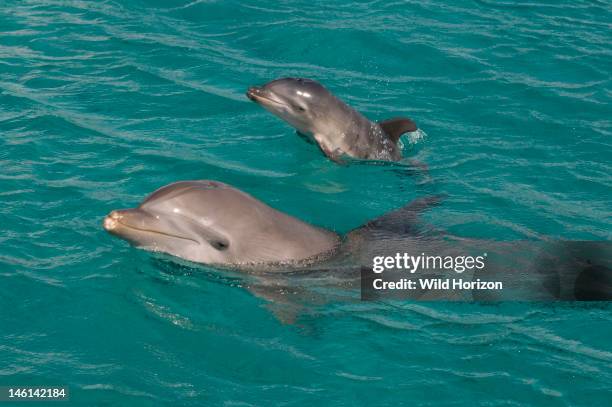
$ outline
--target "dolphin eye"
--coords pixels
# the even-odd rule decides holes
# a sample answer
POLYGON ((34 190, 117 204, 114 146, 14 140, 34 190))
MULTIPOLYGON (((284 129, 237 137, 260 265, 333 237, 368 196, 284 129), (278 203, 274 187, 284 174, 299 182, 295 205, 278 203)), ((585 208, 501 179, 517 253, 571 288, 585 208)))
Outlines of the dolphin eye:
POLYGON ((222 251, 226 250, 229 246, 229 243, 225 241, 215 240, 214 240, 210 242, 211 246, 215 248, 217 250, 222 251))
POLYGON ((294 109, 300 112, 304 112, 307 110, 301 106, 297 105, 294 105, 294 109))

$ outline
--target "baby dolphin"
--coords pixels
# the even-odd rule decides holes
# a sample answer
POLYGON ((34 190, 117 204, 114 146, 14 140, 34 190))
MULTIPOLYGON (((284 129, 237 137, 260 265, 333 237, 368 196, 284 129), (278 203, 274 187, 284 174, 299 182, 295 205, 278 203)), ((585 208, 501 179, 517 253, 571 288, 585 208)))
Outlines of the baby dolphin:
POLYGON ((401 159, 401 151, 397 141, 403 133, 416 131, 417 127, 413 121, 407 118, 395 118, 376 123, 371 121, 336 97, 321 84, 311 79, 295 78, 282 78, 270 82, 260 87, 255 86, 248 88, 247 97, 290 124, 302 134, 313 137, 327 157, 337 162, 342 155, 360 159, 395 161, 401 159))
POLYGON ((252 265, 297 262, 306 262, 333 250, 339 243, 339 237, 334 233, 308 224, 276 210, 247 194, 221 182, 202 180, 176 182, 163 187, 149 195, 136 208, 112 211, 104 220, 103 226, 110 233, 146 250, 162 252, 194 262, 238 268, 248 268, 252 265))

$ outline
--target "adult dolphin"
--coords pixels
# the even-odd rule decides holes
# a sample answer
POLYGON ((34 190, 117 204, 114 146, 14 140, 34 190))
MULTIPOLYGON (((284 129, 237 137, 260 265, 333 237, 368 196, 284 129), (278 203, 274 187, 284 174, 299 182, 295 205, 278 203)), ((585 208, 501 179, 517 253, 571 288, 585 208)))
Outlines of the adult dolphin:
POLYGON ((167 253, 194 262, 243 269, 275 264, 283 264, 315 260, 333 250, 339 243, 339 237, 334 233, 308 224, 276 210, 247 194, 220 182, 204 180, 175 182, 159 189, 147 197, 137 208, 112 211, 104 220, 104 228, 109 232, 120 237, 141 248, 167 253))
MULTIPOLYGON (((443 291, 431 288, 408 292, 410 298, 445 299, 512 299, 516 300, 549 299, 612 299, 612 281, 609 245, 597 246, 539 245, 534 242, 505 243, 461 238, 433 233, 422 226, 418 219, 421 212, 439 203, 440 197, 427 197, 415 200, 404 207, 372 220, 341 237, 335 232, 314 226, 276 210, 247 194, 223 183, 203 180, 177 182, 161 188, 150 195, 137 208, 113 211, 104 219, 104 228, 109 232, 141 248, 165 253, 194 262, 239 270, 263 272, 269 275, 283 275, 287 271, 317 271, 327 275, 339 275, 341 271, 372 271, 374 258, 397 258, 402 252, 421 259, 421 269, 414 273, 405 269, 384 274, 389 279, 447 278, 455 276, 467 281, 504 281, 504 292, 472 291, 461 292, 443 291), (488 256, 485 269, 474 268, 474 261, 469 262, 466 257, 488 256), (424 267, 427 256, 433 258, 433 267, 424 267), (450 260, 450 268, 445 265, 450 260)), ((384 260, 385 268, 396 263, 384 260)))
POLYGON ((281 78, 259 87, 255 86, 248 88, 247 97, 290 124, 302 134, 313 137, 323 152, 332 160, 337 161, 344 155, 359 159, 398 161, 402 156, 398 142, 401 135, 407 132, 413 132, 417 130, 416 124, 408 118, 395 118, 376 123, 371 121, 335 96, 321 84, 311 79, 295 78, 281 78))

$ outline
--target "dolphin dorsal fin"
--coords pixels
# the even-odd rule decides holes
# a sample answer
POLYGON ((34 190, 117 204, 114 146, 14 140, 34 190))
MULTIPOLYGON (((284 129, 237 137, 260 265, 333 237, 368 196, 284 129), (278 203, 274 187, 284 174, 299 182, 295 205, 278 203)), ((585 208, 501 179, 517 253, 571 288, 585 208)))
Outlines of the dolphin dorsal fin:
POLYGON ((400 208, 385 214, 366 223, 363 227, 374 229, 385 230, 390 232, 403 233, 409 233, 413 230, 419 215, 423 212, 431 208, 440 204, 447 196, 440 194, 417 199, 400 208))
POLYGON ((397 143, 401 135, 407 132, 412 132, 417 130, 416 124, 411 120, 407 118, 393 118, 379 122, 379 124, 383 130, 394 143, 397 143))

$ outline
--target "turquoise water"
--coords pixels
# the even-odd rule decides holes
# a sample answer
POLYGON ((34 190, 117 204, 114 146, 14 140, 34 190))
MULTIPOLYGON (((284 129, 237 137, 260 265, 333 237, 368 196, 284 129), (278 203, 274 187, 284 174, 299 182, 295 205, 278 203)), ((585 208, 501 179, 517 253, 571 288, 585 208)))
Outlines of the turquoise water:
POLYGON ((0 1, 0 385, 69 385, 72 405, 173 405, 436 405, 609 405, 612 377, 611 310, 603 305, 370 303, 339 301, 308 307, 293 324, 281 323, 263 300, 243 288, 239 277, 159 260, 104 233, 101 218, 112 209, 134 206, 148 193, 165 184, 184 179, 215 179, 237 186, 277 208, 307 221, 343 232, 415 198, 433 193, 447 193, 446 202, 427 215, 427 221, 461 236, 499 239, 554 238, 597 240, 611 238, 612 87, 611 4, 607 1, 571 2, 567 1, 355 2, 333 5, 328 2, 198 1, 0 1), (335 165, 278 120, 243 96, 247 87, 285 75, 315 78, 373 120, 405 115, 414 119, 427 136, 404 140, 406 154, 429 165, 429 175, 411 174, 403 165, 335 165))

